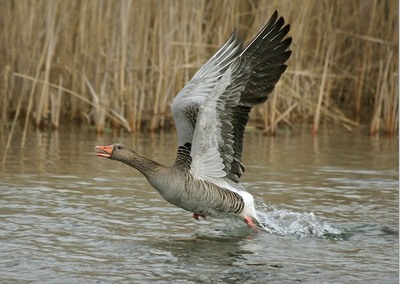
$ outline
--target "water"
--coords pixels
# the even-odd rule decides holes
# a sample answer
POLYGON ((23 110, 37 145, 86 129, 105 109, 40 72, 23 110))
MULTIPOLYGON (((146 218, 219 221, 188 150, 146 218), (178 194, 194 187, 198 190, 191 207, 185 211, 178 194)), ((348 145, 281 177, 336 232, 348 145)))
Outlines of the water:
MULTIPOLYGON (((398 229, 398 139, 382 137, 370 139, 364 134, 350 134, 341 129, 334 131, 324 130, 314 139, 308 131, 281 132, 276 138, 263 136, 256 132, 247 133, 244 160, 247 169, 241 181, 255 197, 260 218, 267 224, 270 233, 252 231, 240 220, 201 219, 200 223, 191 218, 191 214, 166 203, 141 175, 123 164, 94 156, 94 146, 120 142, 131 145, 141 154, 168 165, 175 159, 175 133, 151 135, 108 134, 96 137, 91 129, 67 129, 54 132, 31 131, 28 135, 28 144, 20 148, 20 135, 16 133, 5 164, 0 167, 0 283, 212 283, 399 283, 399 255, 398 236, 384 232, 383 227, 398 229)), ((5 145, 7 132, 0 135, 0 145, 5 145)))

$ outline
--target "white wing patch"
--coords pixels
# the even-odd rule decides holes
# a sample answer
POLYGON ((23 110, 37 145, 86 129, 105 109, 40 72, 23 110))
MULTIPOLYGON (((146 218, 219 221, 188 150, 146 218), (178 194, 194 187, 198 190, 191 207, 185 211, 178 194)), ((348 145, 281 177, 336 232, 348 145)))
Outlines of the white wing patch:
POLYGON ((224 170, 223 160, 220 156, 216 148, 208 148, 203 151, 201 156, 196 159, 192 161, 191 168, 191 172, 194 177, 199 179, 206 180, 210 181, 221 186, 226 187, 226 183, 222 179, 226 174, 224 170))

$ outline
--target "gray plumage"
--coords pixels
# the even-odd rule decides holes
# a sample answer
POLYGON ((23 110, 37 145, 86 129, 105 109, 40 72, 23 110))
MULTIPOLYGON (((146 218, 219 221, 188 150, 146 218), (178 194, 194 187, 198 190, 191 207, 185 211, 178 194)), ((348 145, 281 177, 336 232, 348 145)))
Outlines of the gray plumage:
POLYGON ((178 134, 178 149, 176 161, 170 168, 140 156, 131 149, 119 143, 109 146, 97 146, 97 155, 121 161, 139 170, 167 201, 188 211, 193 212, 196 219, 200 216, 240 215, 251 226, 253 221, 258 224, 252 196, 240 185, 239 180, 245 169, 241 161, 242 156, 244 132, 251 108, 256 105, 265 102, 282 74, 286 69, 285 63, 292 53, 288 49, 291 43, 291 37, 286 37, 290 27, 284 24, 284 19, 275 12, 269 21, 245 49, 235 31, 226 42, 195 74, 174 100, 171 107, 178 134))

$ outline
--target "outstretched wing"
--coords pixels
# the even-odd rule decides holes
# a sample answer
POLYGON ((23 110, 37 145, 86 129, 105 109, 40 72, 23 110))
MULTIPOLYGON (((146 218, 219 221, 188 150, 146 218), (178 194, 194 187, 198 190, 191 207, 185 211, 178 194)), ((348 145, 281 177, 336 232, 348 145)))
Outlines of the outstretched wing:
POLYGON ((243 92, 250 75, 249 63, 243 57, 237 57, 226 71, 218 83, 200 108, 198 115, 192 143, 191 154, 192 161, 190 169, 193 176, 197 178, 210 181, 223 187, 227 187, 226 183, 223 179, 230 171, 230 167, 233 160, 233 150, 234 140, 232 118, 234 114, 234 110, 237 106, 239 102, 241 93, 243 92))
POLYGON ((195 74, 192 78, 175 98, 171 105, 171 109, 174 119, 178 135, 178 146, 184 145, 187 143, 192 143, 193 135, 196 123, 198 112, 200 107, 218 83, 224 73, 230 65, 233 59, 237 57, 242 50, 242 42, 238 37, 235 30, 230 37, 221 48, 217 51, 215 55, 208 60, 195 74))
MULTIPOLYGON (((238 182, 244 170, 244 166, 241 162, 243 147, 244 130, 249 118, 249 113, 252 107, 256 105, 264 102, 268 99, 276 84, 287 67, 285 64, 292 52, 288 49, 292 41, 291 37, 286 37, 291 27, 285 24, 283 17, 278 18, 276 10, 264 27, 242 52, 239 56, 246 59, 250 65, 250 76, 242 93, 238 105, 233 109, 232 122, 234 131, 233 156, 231 164, 227 176, 233 181, 238 182)), ((232 84, 242 84, 245 82, 239 81, 232 81, 232 84)))
POLYGON ((226 183, 224 178, 228 178, 237 183, 244 169, 241 162, 244 132, 250 110, 255 105, 265 102, 282 74, 286 69, 285 61, 290 57, 291 52, 287 50, 291 42, 291 38, 285 38, 290 29, 288 25, 284 26, 284 20, 275 12, 266 25, 243 51, 234 33, 225 44, 195 75, 173 102, 172 109, 177 126, 180 146, 191 142, 191 173, 198 178, 211 181, 222 186, 226 183))

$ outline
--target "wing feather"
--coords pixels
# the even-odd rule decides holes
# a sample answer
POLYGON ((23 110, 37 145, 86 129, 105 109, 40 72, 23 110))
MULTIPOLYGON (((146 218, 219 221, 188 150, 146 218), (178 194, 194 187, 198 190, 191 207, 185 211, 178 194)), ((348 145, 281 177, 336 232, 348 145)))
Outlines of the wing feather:
POLYGON ((242 42, 235 30, 222 47, 199 69, 188 83, 175 98, 171 105, 171 109, 177 130, 178 136, 178 146, 187 143, 192 143, 193 135, 196 123, 198 111, 200 107, 218 83, 224 73, 231 63, 233 59, 237 57, 242 50, 242 42))
POLYGON ((194 177, 205 180, 211 181, 221 186, 227 187, 227 183, 224 179, 230 171, 233 158, 234 129, 231 121, 233 114, 233 109, 238 105, 240 98, 242 92, 250 75, 249 65, 244 58, 238 57, 227 70, 211 94, 200 108, 196 125, 194 132, 191 154, 192 162, 190 171, 194 177), (244 83, 239 85, 239 81, 244 83), (236 81, 236 85, 231 83, 236 81))
POLYGON ((284 19, 275 12, 269 21, 244 50, 242 44, 235 31, 224 45, 196 73, 191 80, 176 97, 171 106, 178 133, 178 142, 180 146, 191 142, 191 163, 190 170, 193 175, 200 179, 211 181, 221 186, 227 187, 227 180, 238 182, 244 170, 244 166, 241 161, 243 149, 244 131, 249 118, 249 113, 253 106, 265 102, 283 73, 287 69, 285 63, 291 55, 289 48, 291 41, 291 37, 286 37, 290 29, 290 25, 285 25, 284 19))

